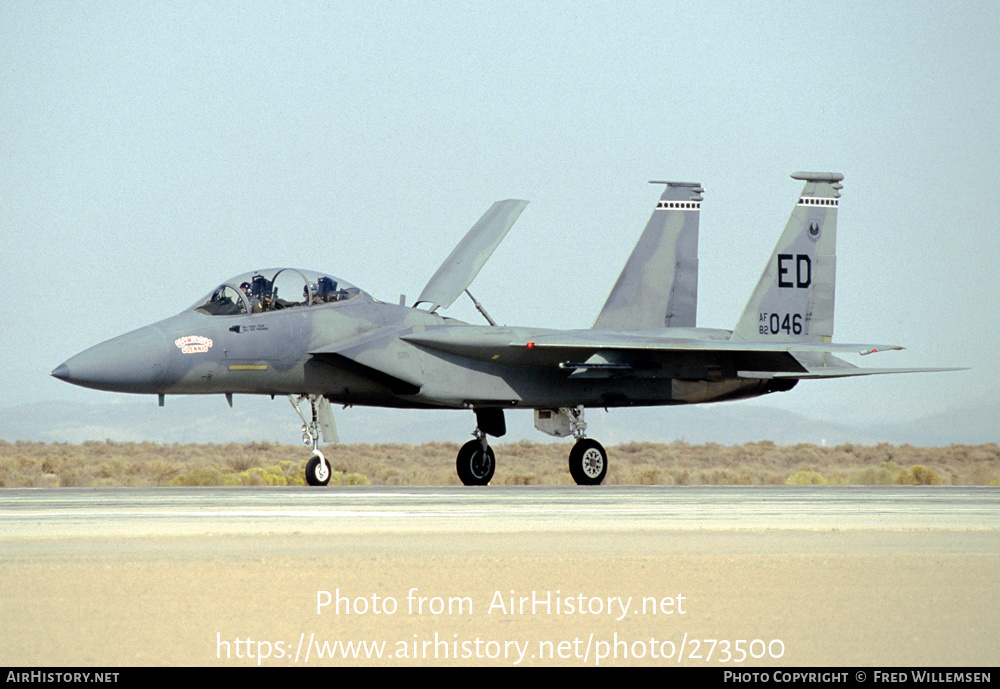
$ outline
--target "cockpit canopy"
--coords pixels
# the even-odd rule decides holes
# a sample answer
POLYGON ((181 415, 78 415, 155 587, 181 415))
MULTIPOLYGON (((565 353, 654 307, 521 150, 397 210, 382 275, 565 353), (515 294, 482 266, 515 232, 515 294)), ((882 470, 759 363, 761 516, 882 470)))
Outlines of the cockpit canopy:
POLYGON ((192 309, 211 315, 225 315, 254 314, 293 308, 313 307, 345 301, 361 293, 359 289, 335 277, 311 271, 288 268, 276 268, 249 272, 234 277, 224 282, 203 299, 193 305, 192 309))

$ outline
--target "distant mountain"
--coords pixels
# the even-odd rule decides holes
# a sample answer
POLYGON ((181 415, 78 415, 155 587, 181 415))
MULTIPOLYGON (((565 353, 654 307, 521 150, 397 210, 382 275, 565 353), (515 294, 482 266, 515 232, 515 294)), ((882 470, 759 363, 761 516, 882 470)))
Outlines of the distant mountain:
POLYGON ((912 422, 872 426, 869 431, 886 442, 897 444, 907 443, 917 446, 945 445, 954 443, 975 445, 989 443, 1000 443, 1000 404, 984 402, 965 405, 960 408, 939 413, 912 422))
MULTIPOLYGON (((157 406, 155 397, 121 397, 110 401, 24 404, 0 410, 0 440, 80 443, 86 440, 147 441, 162 443, 217 443, 267 441, 289 444, 301 443, 301 421, 286 399, 251 396, 235 396, 232 409, 221 395, 168 397, 163 408, 157 406)), ((387 410, 355 408, 345 411, 333 407, 342 442, 401 442, 416 443, 463 438, 474 430, 474 418, 470 412, 422 412, 414 410, 387 410)))
MULTIPOLYGON (((1000 407, 987 403, 973 404, 910 422, 849 426, 760 405, 730 403, 701 406, 588 411, 589 435, 608 446, 633 441, 738 444, 768 439, 780 444, 875 444, 881 442, 927 446, 1000 442, 1000 407)), ((287 400, 237 395, 231 410, 222 396, 168 397, 164 408, 157 407, 155 399, 123 396, 107 401, 27 404, 0 409, 0 439, 76 443, 86 440, 147 441, 162 443, 215 443, 267 441, 292 444, 301 442, 301 422, 287 400)), ((474 416, 468 411, 393 410, 365 408, 333 409, 342 443, 422 443, 436 441, 465 442, 474 430, 474 416)), ((507 413, 508 433, 500 442, 527 439, 541 443, 552 439, 534 429, 530 410, 507 413)))
MULTIPOLYGON (((621 416, 612 429, 617 441, 626 442, 636 437, 662 442, 671 442, 678 439, 697 444, 712 442, 727 445, 766 440, 785 445, 803 443, 834 445, 849 443, 868 445, 880 443, 909 444, 916 446, 944 446, 952 444, 975 445, 1000 441, 1000 408, 994 405, 976 404, 910 421, 890 423, 850 425, 812 418, 794 412, 763 406, 737 403, 727 404, 635 410, 621 416)), ((605 438, 611 445, 611 434, 595 436, 605 438)))

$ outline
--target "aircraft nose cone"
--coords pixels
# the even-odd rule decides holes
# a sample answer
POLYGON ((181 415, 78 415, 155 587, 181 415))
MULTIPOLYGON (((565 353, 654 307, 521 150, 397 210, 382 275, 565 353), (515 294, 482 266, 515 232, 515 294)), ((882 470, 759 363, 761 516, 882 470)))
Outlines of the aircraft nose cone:
POLYGON ((84 387, 118 392, 157 393, 165 373, 169 351, 164 336, 154 328, 148 326, 96 345, 72 357, 54 369, 50 374, 55 378, 84 387))

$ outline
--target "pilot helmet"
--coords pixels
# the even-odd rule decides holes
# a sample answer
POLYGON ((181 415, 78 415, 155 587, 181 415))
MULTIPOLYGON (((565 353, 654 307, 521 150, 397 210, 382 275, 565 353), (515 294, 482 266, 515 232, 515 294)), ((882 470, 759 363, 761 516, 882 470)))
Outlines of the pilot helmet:
POLYGON ((317 295, 322 298, 327 299, 333 296, 336 291, 337 284, 330 277, 323 276, 318 279, 316 287, 317 295))

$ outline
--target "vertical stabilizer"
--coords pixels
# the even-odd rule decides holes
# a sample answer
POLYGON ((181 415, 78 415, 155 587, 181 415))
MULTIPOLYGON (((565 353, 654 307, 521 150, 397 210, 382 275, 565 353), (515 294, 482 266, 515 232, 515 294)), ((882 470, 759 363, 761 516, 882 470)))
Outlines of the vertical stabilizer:
POLYGON ((697 183, 667 182, 650 182, 667 185, 643 232, 594 324, 593 328, 623 330, 674 327, 694 327, 696 323, 698 266, 698 235, 702 187, 697 183))
POLYGON ((832 173, 797 172, 791 177, 806 182, 790 218, 732 335, 733 340, 756 341, 830 342, 833 333, 836 261, 836 222, 843 174, 832 173))

